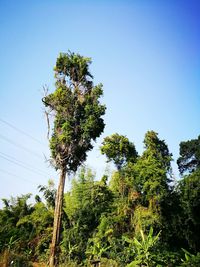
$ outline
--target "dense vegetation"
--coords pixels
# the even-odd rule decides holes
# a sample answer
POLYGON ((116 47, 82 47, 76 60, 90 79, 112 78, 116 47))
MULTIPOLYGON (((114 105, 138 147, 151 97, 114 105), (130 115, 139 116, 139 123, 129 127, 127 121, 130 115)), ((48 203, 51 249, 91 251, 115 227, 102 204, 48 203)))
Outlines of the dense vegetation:
POLYGON ((93 77, 89 71, 90 59, 71 52, 58 56, 55 69, 55 91, 51 93, 46 92, 43 102, 45 106, 49 130, 51 134, 50 143, 51 157, 50 161, 56 170, 60 170, 60 179, 57 191, 54 187, 53 181, 49 181, 48 185, 38 185, 40 195, 36 195, 34 203, 29 201, 31 193, 10 199, 3 199, 4 206, 0 211, 0 266, 51 266, 91 266, 124 267, 145 266, 150 267, 169 266, 200 266, 200 149, 200 136, 196 139, 180 143, 180 156, 177 162, 181 177, 178 181, 174 177, 171 166, 172 156, 164 140, 159 139, 158 134, 153 131, 148 131, 144 138, 144 151, 140 156, 133 143, 127 137, 116 133, 105 138, 101 147, 101 153, 107 157, 108 162, 113 162, 116 168, 111 177, 105 174, 100 180, 86 167, 80 168, 74 177, 70 191, 64 194, 64 187, 66 175, 76 172, 87 156, 87 152, 93 148, 93 142, 102 132, 105 125, 102 117, 105 112, 105 106, 101 104, 99 100, 103 93, 101 84, 93 86, 93 77), (48 119, 50 114, 53 121, 48 119))
MULTIPOLYGON (((165 141, 159 139, 158 134, 149 130, 145 135, 144 142, 145 149, 142 155, 138 155, 134 145, 126 137, 115 134, 104 139, 101 150, 107 157, 109 161, 113 161, 117 168, 111 177, 104 175, 101 180, 97 181, 95 176, 90 169, 81 168, 72 182, 71 190, 64 195, 63 218, 62 223, 60 249, 60 266, 92 266, 100 261, 102 266, 200 266, 200 181, 200 138, 180 143, 180 156, 177 162, 182 178, 178 181, 174 179, 171 167, 172 156, 165 141)), ((10 266, 31 266, 32 262, 41 262, 46 266, 49 256, 49 248, 52 236, 53 218, 56 191, 51 180, 47 186, 39 186, 40 195, 35 196, 35 203, 29 203, 30 194, 20 196, 16 198, 3 199, 4 206, 0 211, 0 265, 14 263, 10 266)))

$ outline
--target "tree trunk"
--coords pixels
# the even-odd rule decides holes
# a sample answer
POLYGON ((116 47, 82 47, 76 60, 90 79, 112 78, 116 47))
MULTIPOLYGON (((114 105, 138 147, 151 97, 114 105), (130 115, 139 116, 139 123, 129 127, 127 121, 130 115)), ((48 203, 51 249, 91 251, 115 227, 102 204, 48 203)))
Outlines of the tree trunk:
POLYGON ((60 235, 61 221, 62 211, 63 201, 64 189, 66 174, 66 170, 62 168, 60 176, 59 184, 56 196, 55 208, 54 215, 53 234, 51 246, 50 251, 49 265, 50 267, 54 267, 57 266, 58 262, 59 247, 60 235))

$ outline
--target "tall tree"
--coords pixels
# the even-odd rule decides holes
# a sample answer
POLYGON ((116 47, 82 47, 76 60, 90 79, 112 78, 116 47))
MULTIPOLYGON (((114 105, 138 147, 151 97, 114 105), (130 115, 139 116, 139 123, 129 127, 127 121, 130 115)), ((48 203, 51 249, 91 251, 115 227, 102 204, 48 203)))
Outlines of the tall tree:
POLYGON ((180 145, 180 156, 177 161, 180 173, 182 174, 186 172, 188 172, 190 173, 194 171, 198 168, 200 167, 200 136, 197 137, 199 138, 187 141, 181 142, 180 145))
POLYGON ((74 53, 69 52, 67 53, 61 53, 57 59, 56 66, 55 65, 56 90, 43 98, 43 102, 48 109, 45 114, 53 113, 54 119, 52 133, 50 144, 52 163, 56 170, 60 170, 60 179, 56 199, 54 221, 53 234, 50 255, 50 266, 56 266, 58 259, 58 248, 60 236, 61 216, 63 201, 64 186, 66 175, 73 171, 74 173, 80 165, 86 160, 87 152, 93 148, 92 141, 97 139, 104 130, 104 122, 101 116, 105 114, 105 106, 100 104, 99 99, 103 95, 102 84, 94 86, 92 81, 93 77, 89 71, 89 66, 92 60, 74 53))
POLYGON ((134 184, 138 192, 145 196, 145 198, 149 199, 152 197, 158 197, 162 195, 168 186, 168 182, 170 182, 171 169, 171 165, 172 155, 169 151, 167 146, 164 140, 160 140, 157 133, 153 131, 148 131, 145 135, 144 141, 145 149, 142 155, 131 169, 132 174, 134 178, 134 184))
MULTIPOLYGON (((130 174, 132 175, 133 183, 138 193, 140 194, 142 206, 149 208, 147 215, 149 220, 149 212, 151 212, 152 219, 158 224, 160 220, 161 210, 161 204, 164 200, 168 194, 170 190, 169 186, 171 170, 171 165, 172 155, 169 151, 167 146, 164 140, 160 140, 157 133, 153 131, 148 131, 145 136, 144 142, 145 150, 142 155, 130 170, 130 174)), ((144 209, 139 209, 138 217, 146 214, 140 212, 144 209)))
POLYGON ((179 169, 181 175, 183 175, 183 179, 179 181, 177 191, 179 196, 180 204, 182 209, 181 218, 181 230, 179 235, 186 240, 190 248, 197 252, 200 247, 199 237, 200 229, 200 221, 199 217, 200 207, 200 182, 199 184, 200 176, 200 134, 196 139, 192 139, 187 141, 180 142, 180 156, 177 161, 179 169))
POLYGON ((200 232, 200 215, 199 217, 200 211, 200 169, 199 169, 186 176, 181 180, 180 181, 178 187, 178 191, 180 199, 181 207, 183 211, 182 216, 181 227, 182 233, 182 237, 187 241, 189 248, 197 252, 200 250, 200 238, 199 240, 200 232))

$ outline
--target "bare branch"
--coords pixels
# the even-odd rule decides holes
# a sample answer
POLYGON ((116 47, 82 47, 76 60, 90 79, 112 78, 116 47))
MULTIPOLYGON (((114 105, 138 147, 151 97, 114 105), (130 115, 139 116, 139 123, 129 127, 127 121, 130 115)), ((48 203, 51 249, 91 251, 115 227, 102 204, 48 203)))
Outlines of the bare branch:
POLYGON ((49 114, 45 109, 45 113, 47 122, 47 130, 48 128, 47 133, 47 138, 49 141, 50 127, 49 114))
MULTIPOLYGON (((49 141, 50 128, 50 124, 49 115, 50 111, 49 113, 45 108, 44 113, 46 117, 47 123, 47 130, 48 128, 47 133, 47 138, 49 141)), ((44 98, 43 96, 42 101, 44 104, 48 104, 45 102, 45 97, 48 95, 49 89, 47 85, 46 85, 44 86, 43 87, 43 92, 44 98)))

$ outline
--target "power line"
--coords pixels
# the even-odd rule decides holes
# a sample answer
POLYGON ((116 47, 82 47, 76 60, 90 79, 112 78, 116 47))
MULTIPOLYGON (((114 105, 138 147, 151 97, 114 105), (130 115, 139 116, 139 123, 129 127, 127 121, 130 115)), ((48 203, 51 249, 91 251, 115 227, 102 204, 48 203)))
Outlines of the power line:
POLYGON ((10 123, 5 120, 0 118, 0 121, 8 126, 13 129, 26 136, 36 142, 40 144, 41 145, 45 146, 45 144, 43 143, 38 139, 34 137, 28 133, 23 130, 22 130, 10 123))
POLYGON ((32 181, 24 178, 20 176, 14 174, 5 170, 1 169, 0 168, 0 172, 1 172, 8 175, 12 176, 16 178, 22 179, 26 181, 36 185, 37 184, 32 181))
POLYGON ((14 157, 0 151, 0 154, 4 156, 5 157, 10 158, 10 159, 15 161, 19 163, 20 164, 24 165, 26 168, 26 166, 34 171, 35 171, 35 170, 40 172, 41 174, 50 176, 49 174, 40 169, 36 167, 31 165, 19 160, 14 157))
POLYGON ((41 159, 42 159, 41 155, 40 154, 29 149, 19 144, 18 144, 15 142, 0 134, 0 138, 9 143, 29 153, 41 159))
POLYGON ((26 166, 20 163, 13 161, 13 160, 1 155, 0 156, 0 157, 10 162, 23 168, 27 170, 43 177, 44 177, 44 175, 26 166))

